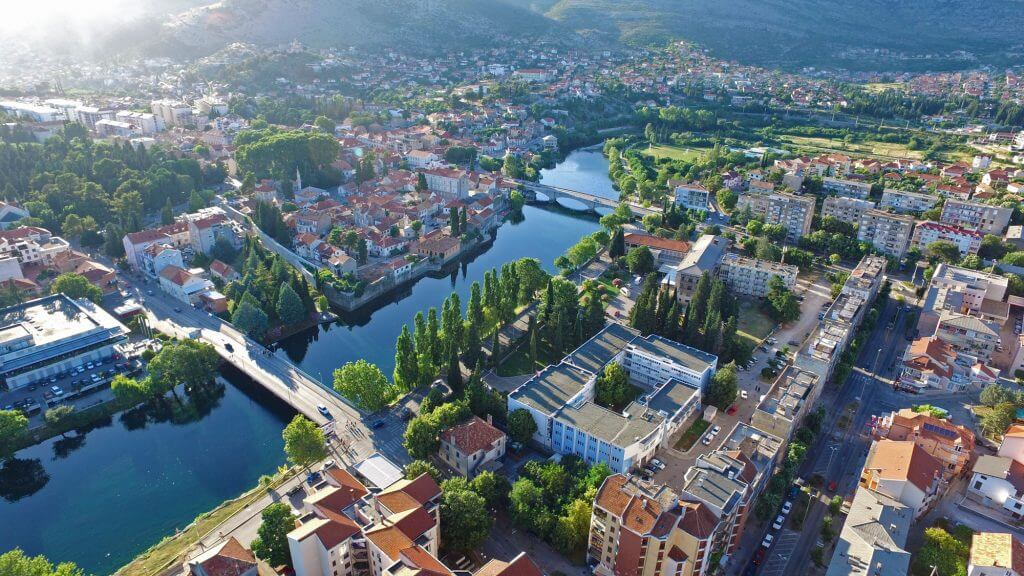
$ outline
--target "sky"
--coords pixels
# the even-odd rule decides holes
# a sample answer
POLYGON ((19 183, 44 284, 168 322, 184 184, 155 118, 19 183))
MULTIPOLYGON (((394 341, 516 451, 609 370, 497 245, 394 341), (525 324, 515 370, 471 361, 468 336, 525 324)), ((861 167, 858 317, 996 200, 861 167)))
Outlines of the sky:
POLYGON ((59 40, 62 36, 71 35, 87 42, 93 37, 147 13, 179 10, 185 2, 181 0, 0 0, 0 13, 5 14, 0 20, 0 34, 19 36, 26 40, 38 40, 53 37, 59 40))

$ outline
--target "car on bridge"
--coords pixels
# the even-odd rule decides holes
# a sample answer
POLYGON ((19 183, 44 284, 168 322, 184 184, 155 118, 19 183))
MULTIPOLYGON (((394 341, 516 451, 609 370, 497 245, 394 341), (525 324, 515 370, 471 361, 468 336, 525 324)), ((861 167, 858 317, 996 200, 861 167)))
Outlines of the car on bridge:
POLYGON ((332 416, 329 410, 326 405, 321 404, 317 404, 317 411, 327 418, 332 418, 332 416))

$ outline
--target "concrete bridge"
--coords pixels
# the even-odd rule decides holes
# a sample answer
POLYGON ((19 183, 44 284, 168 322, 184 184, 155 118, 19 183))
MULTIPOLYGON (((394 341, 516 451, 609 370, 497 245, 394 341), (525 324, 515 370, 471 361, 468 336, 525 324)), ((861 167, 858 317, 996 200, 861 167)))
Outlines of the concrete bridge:
MULTIPOLYGON (((524 181, 517 181, 522 187, 527 200, 532 203, 556 203, 559 198, 567 198, 583 203, 587 211, 596 212, 599 207, 612 211, 621 203, 616 199, 608 198, 581 191, 558 187, 536 182, 524 181), (543 195, 547 200, 540 198, 538 194, 543 195)), ((649 214, 660 214, 661 210, 657 208, 650 208, 631 202, 627 202, 634 215, 640 218, 649 214)))

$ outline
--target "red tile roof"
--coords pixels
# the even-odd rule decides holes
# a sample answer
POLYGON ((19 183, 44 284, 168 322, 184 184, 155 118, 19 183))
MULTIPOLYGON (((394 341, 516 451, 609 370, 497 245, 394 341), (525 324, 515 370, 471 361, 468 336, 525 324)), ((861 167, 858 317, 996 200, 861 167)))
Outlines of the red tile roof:
POLYGON ((232 535, 221 547, 216 554, 199 564, 206 576, 240 576, 256 566, 256 560, 252 552, 240 544, 232 535))
POLYGON ((452 444, 464 455, 469 455, 481 451, 488 451, 503 438, 505 434, 477 416, 473 416, 470 420, 440 432, 441 442, 452 444))

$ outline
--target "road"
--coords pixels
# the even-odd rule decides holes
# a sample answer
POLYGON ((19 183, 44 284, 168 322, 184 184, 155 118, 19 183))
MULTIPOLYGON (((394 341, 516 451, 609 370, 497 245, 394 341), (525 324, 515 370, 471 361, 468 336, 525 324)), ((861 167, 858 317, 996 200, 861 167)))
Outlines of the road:
POLYGON ((219 318, 184 305, 158 290, 144 296, 144 303, 152 328, 187 339, 198 328, 200 338, 214 347, 222 357, 300 412, 318 424, 324 425, 330 420, 334 421, 338 436, 346 453, 355 460, 365 458, 377 450, 400 465, 410 460, 402 444, 404 424, 398 417, 390 414, 365 414, 286 360, 271 353, 264 347, 219 318), (326 406, 330 414, 329 418, 319 412, 318 405, 326 406), (375 430, 372 424, 379 420, 382 424, 375 430))

